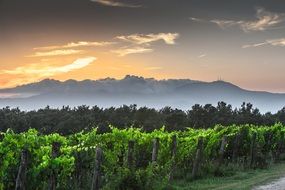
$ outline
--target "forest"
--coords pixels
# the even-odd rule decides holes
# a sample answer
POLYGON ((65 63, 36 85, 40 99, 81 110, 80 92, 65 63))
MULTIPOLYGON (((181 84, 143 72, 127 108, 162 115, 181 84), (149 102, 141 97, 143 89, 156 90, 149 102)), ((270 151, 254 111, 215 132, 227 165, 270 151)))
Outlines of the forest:
POLYGON ((174 109, 170 107, 165 107, 159 110, 146 107, 138 107, 135 105, 124 105, 120 107, 101 108, 97 106, 90 107, 88 106, 81 106, 73 108, 67 106, 60 109, 55 109, 48 107, 34 111, 22 111, 17 108, 10 108, 8 107, 0 109, 0 130, 3 131, 10 129, 17 133, 26 131, 31 128, 36 130, 43 134, 58 133, 62 135, 68 135, 83 131, 89 131, 96 127, 99 133, 109 132, 109 125, 115 126, 119 129, 123 129, 131 127, 140 128, 145 132, 150 132, 156 129, 160 129, 163 125, 166 131, 182 131, 188 128, 201 129, 206 129, 211 128, 218 124, 225 126, 236 124, 272 125, 276 123, 280 123, 285 124, 285 107, 281 109, 276 113, 260 113, 259 109, 254 107, 251 103, 244 103, 238 108, 234 108, 230 105, 224 102, 218 102, 216 106, 210 104, 202 105, 197 104, 192 106, 189 110, 174 109))

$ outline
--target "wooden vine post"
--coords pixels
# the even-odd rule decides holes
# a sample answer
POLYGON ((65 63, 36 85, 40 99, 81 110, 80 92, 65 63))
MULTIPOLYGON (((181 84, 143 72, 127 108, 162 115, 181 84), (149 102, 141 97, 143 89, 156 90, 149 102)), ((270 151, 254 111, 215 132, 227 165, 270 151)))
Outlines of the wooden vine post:
POLYGON ((177 136, 175 135, 173 135, 172 138, 171 151, 171 155, 173 159, 176 155, 177 149, 177 136))
POLYGON ((271 157, 273 153, 271 148, 270 148, 272 143, 270 142, 272 142, 273 134, 271 133, 270 132, 267 136, 266 147, 267 151, 265 153, 266 160, 270 159, 268 158, 272 159, 272 157, 271 157))
POLYGON ((93 176, 91 188, 91 190, 98 190, 100 189, 101 175, 101 167, 103 159, 103 152, 101 148, 97 147, 96 149, 95 164, 93 176))
POLYGON ((127 165, 129 168, 133 168, 134 156, 134 148, 135 142, 134 140, 130 140, 128 143, 128 147, 127 158, 127 165))
POLYGON ((275 152, 274 157, 274 162, 276 162, 280 161, 280 155, 282 152, 284 145, 284 132, 281 132, 280 136, 281 136, 279 141, 278 142, 275 152))
POLYGON ((169 177, 169 181, 172 181, 173 179, 173 177, 176 166, 175 163, 176 165, 175 161, 177 149, 177 139, 176 135, 174 135, 172 136, 171 147, 171 154, 172 164, 170 170, 169 177))
POLYGON ((256 146, 256 133, 253 133, 252 139, 251 139, 250 154, 249 165, 250 163, 250 168, 254 167, 256 150, 255 152, 256 146))
POLYGON ((16 180, 16 185, 15 190, 25 190, 26 188, 26 176, 27 172, 28 156, 28 150, 24 149, 23 151, 22 149, 21 156, 20 164, 16 180))
POLYGON ((159 148, 159 138, 155 138, 154 140, 153 138, 153 142, 152 157, 152 163, 155 164, 157 163, 158 152, 159 148))
MULTIPOLYGON (((50 176, 49 183, 49 190, 56 190, 57 182, 57 172, 53 169, 50 176)), ((52 145, 52 149, 51 158, 54 159, 58 157, 60 153, 60 148, 61 144, 58 142, 53 142, 52 145)))
POLYGON ((193 163, 192 175, 192 179, 193 179, 197 178, 199 170, 201 159, 202 161, 203 145, 203 139, 201 136, 198 140, 197 148, 196 153, 195 159, 193 163))
POLYGON ((235 137, 233 146, 233 150, 232 159, 233 163, 236 163, 237 161, 238 156, 238 152, 240 144, 241 139, 241 135, 239 132, 235 137))
POLYGON ((2 141, 3 140, 5 135, 2 133, 0 133, 0 141, 2 141))
POLYGON ((217 175, 219 172, 220 166, 221 166, 224 160, 224 156, 225 150, 227 143, 227 137, 225 136, 224 135, 221 141, 221 145, 219 150, 217 164, 215 172, 217 175))

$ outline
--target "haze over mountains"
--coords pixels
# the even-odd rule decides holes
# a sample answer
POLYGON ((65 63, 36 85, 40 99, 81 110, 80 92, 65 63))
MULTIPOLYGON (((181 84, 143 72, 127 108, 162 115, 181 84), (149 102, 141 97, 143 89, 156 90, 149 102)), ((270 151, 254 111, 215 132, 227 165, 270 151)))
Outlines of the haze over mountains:
POLYGON ((120 80, 109 78, 98 80, 85 80, 83 81, 69 80, 62 82, 51 79, 46 79, 39 82, 6 89, 0 89, 0 107, 18 107, 25 110, 29 110, 43 108, 47 106, 58 108, 68 105, 72 107, 82 105, 97 105, 100 107, 120 106, 124 104, 136 104, 139 106, 144 106, 157 108, 161 108, 165 106, 169 106, 186 110, 191 108, 193 104, 205 104, 209 103, 216 105, 218 101, 223 101, 238 108, 244 102, 250 102, 262 112, 270 111, 275 112, 285 106, 285 94, 272 93, 266 92, 245 90, 233 84, 223 81, 206 82, 182 79, 156 80, 152 78, 146 78, 128 75, 120 80))

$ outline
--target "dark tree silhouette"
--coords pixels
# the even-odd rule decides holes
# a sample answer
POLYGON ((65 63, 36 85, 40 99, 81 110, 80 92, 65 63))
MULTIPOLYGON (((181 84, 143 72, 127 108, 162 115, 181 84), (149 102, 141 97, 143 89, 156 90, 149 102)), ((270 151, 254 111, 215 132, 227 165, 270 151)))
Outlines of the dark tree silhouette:
POLYGON ((109 125, 112 125, 121 129, 131 127, 141 128, 147 132, 160 128, 164 125, 166 130, 170 131, 177 130, 184 130, 189 127, 196 128, 209 128, 213 127, 217 124, 225 125, 240 124, 271 125, 277 122, 285 123, 285 107, 274 114, 269 112, 262 115, 258 109, 254 107, 251 103, 243 103, 240 108, 233 109, 232 106, 223 102, 219 102, 216 106, 210 104, 202 105, 196 104, 189 110, 185 111, 178 109, 174 109, 170 107, 165 107, 159 110, 151 108, 143 107, 138 108, 137 105, 123 106, 117 108, 113 107, 103 109, 97 106, 91 107, 83 105, 78 107, 72 108, 66 106, 59 109, 52 109, 48 106, 42 109, 35 111, 24 112, 17 108, 11 108, 7 107, 0 109, 0 130, 5 131, 10 128, 17 133, 33 128, 37 129, 40 133, 47 134, 56 132, 65 135, 79 132, 83 130, 88 131, 95 127, 98 127, 98 132, 103 133, 110 130, 109 125))

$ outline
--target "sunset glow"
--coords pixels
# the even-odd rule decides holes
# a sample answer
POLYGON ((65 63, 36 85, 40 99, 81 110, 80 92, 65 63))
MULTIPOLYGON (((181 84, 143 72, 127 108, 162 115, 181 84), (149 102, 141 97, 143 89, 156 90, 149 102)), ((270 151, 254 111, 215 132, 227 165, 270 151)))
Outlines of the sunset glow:
MULTIPOLYGON (((107 1, 88 0, 75 3, 79 6, 85 7, 84 11, 77 10, 75 6, 60 3, 58 7, 51 3, 33 2, 34 10, 29 9, 29 4, 20 3, 13 5, 6 0, 1 3, 2 18, 0 22, 1 26, 0 63, 0 84, 2 88, 11 87, 50 78, 61 80, 75 79, 79 80, 111 77, 119 79, 129 74, 160 79, 175 78, 186 78, 205 81, 213 81, 219 78, 236 84, 248 89, 278 92, 285 92, 284 82, 284 42, 285 12, 278 6, 263 2, 256 4, 249 3, 241 7, 234 7, 238 10, 234 13, 228 12, 220 13, 222 8, 211 2, 205 5, 199 3, 185 2, 177 3, 173 2, 161 3, 149 1, 145 2, 137 1, 124 2, 118 1, 107 1), (74 68, 70 66, 87 57, 97 57, 95 62, 74 68), (50 12, 60 15, 62 17, 54 17, 50 12), (42 12, 36 18, 37 11, 42 12), (171 10, 174 5, 177 9, 171 10), (16 15, 13 9, 18 10, 16 15), (199 13, 195 10, 204 10, 199 13), (22 20, 23 25, 18 20, 22 20)), ((229 11, 234 5, 228 3, 224 3, 229 11)))

